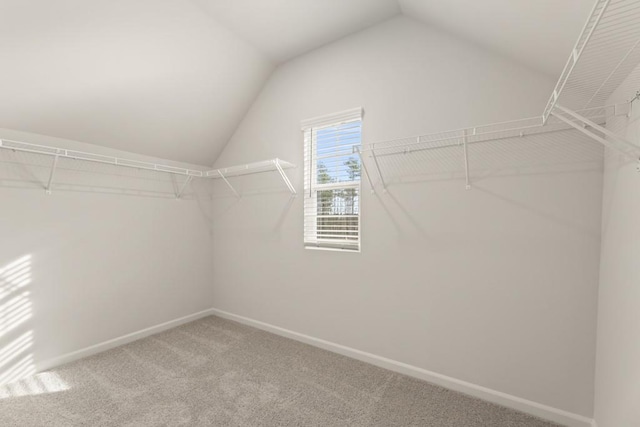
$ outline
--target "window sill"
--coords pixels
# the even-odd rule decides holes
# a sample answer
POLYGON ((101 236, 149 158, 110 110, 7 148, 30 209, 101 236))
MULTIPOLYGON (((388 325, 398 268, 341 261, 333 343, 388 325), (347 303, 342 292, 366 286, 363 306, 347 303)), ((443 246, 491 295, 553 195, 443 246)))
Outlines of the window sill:
POLYGON ((304 248, 309 250, 320 251, 329 251, 338 252, 359 253, 361 252, 360 248, 356 249, 349 249, 328 247, 310 246, 305 246, 304 248))

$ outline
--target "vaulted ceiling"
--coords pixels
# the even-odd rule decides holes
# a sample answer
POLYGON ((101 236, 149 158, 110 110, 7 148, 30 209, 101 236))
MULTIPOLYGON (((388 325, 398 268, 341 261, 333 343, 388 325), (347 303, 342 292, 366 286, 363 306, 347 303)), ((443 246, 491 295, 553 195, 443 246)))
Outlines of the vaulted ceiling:
POLYGON ((9 128, 97 144, 147 155, 210 166, 230 137, 273 70, 278 64, 402 13, 554 77, 559 74, 591 7, 589 0, 547 0, 525 1, 500 0, 70 0, 0 0, 0 128, 9 128))
POLYGON ((496 52, 514 59, 556 79, 561 72, 595 2, 590 0, 399 0, 403 13, 416 18, 427 24, 435 26, 496 52))
POLYGON ((250 43, 276 63, 283 62, 301 54, 399 14, 401 9, 395 0, 271 0, 264 1, 247 0, 192 0, 199 4, 214 19, 250 43))

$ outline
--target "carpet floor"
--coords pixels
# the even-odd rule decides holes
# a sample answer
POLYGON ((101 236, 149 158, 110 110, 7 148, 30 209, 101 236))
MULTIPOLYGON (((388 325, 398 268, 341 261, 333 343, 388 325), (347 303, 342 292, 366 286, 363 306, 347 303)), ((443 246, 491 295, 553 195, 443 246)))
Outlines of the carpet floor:
POLYGON ((521 413, 339 355, 224 319, 211 316, 67 365, 0 387, 0 426, 316 426, 329 427, 333 426, 520 427, 550 427, 555 425, 521 413))

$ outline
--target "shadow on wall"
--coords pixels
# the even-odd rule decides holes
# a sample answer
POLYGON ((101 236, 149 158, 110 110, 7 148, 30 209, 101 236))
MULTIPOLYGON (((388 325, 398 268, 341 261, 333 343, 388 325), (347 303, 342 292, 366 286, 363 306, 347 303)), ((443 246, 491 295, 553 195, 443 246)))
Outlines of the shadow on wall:
MULTIPOLYGON (((72 159, 63 158, 58 161, 54 176, 52 191, 103 193, 142 197, 175 199, 177 194, 184 188, 181 199, 190 199, 211 198, 208 184, 200 184, 198 179, 187 183, 187 177, 161 172, 72 159)), ((52 156, 7 150, 0 150, 0 187, 27 189, 42 191, 47 187, 53 166, 52 156)))
MULTIPOLYGON (((297 200, 302 198, 302 185, 297 186, 294 178, 293 184, 298 194, 293 195, 276 172, 270 171, 250 175, 229 177, 228 179, 239 195, 234 194, 222 180, 211 180, 212 187, 211 192, 214 203, 214 212, 212 218, 214 224, 226 217, 241 215, 252 215, 243 207, 243 203, 259 203, 262 208, 258 214, 251 217, 259 223, 258 228, 269 233, 274 236, 279 232, 286 223, 293 206, 297 200)), ((289 179, 293 177, 289 171, 289 179)))
MULTIPOLYGON (((525 136, 471 144, 468 148, 468 159, 471 184, 494 176, 510 176, 582 171, 589 170, 602 170, 603 158, 603 147, 598 143, 574 131, 561 131, 552 133, 525 136)), ((464 186, 465 174, 464 146, 460 145, 432 149, 416 150, 411 152, 387 153, 383 151, 376 156, 381 176, 387 185, 434 181, 461 181, 464 186)), ((377 188, 381 188, 378 174, 372 159, 366 158, 368 169, 377 188)))
MULTIPOLYGON (((583 223, 581 217, 569 214, 553 205, 535 203, 526 192, 528 187, 523 188, 522 192, 513 192, 513 186, 504 178, 520 177, 551 176, 560 177, 592 172, 601 173, 603 169, 604 148, 599 143, 571 130, 559 132, 499 140, 474 144, 468 147, 471 191, 466 193, 465 186, 464 150, 462 146, 387 155, 383 153, 377 159, 387 190, 383 191, 374 163, 368 158, 369 170, 376 185, 376 199, 394 225, 398 235, 406 244, 412 242, 419 246, 425 242, 442 247, 451 243, 451 236, 443 236, 435 230, 428 231, 424 225, 431 212, 424 213, 420 200, 424 194, 423 190, 432 184, 450 182, 457 185, 447 191, 459 191, 460 197, 433 200, 434 203, 448 203, 451 209, 461 209, 457 214, 460 221, 467 222, 467 213, 471 209, 477 209, 481 199, 491 199, 501 204, 539 218, 595 240, 599 239, 600 229, 589 223, 583 223), (494 185, 498 176, 502 185, 494 185)), ((432 221, 437 220, 438 215, 433 212, 432 221)), ((432 192, 430 198, 441 193, 432 192)))
POLYGON ((35 376, 36 370, 33 352, 34 340, 31 322, 33 315, 30 287, 32 280, 32 255, 25 255, 0 267, 0 399, 66 390, 66 385, 54 373, 46 373, 35 376))

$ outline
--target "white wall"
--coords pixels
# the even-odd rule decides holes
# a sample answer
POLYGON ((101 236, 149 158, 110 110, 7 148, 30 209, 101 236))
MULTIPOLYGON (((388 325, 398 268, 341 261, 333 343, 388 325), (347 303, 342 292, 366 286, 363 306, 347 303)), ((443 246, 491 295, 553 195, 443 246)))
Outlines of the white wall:
MULTIPOLYGON (((605 163, 603 209, 601 266, 599 296, 595 415, 598 427, 629 427, 638 425, 640 418, 640 310, 640 271, 638 267, 638 255, 640 251, 640 193, 639 189, 640 175, 636 170, 637 162, 609 151, 605 163)), ((635 100, 630 118, 623 117, 611 119, 607 127, 635 143, 639 143, 640 121, 640 106, 635 100)), ((611 97, 610 102, 619 102, 631 100, 640 86, 640 67, 638 67, 611 97)))
MULTIPOLYGON (((7 349, 14 338, 31 331, 34 344, 23 351, 19 357, 33 356, 33 364, 40 366, 50 360, 93 345, 210 308, 211 302, 212 251, 210 217, 210 190, 197 183, 198 197, 190 191, 185 199, 179 201, 169 197, 175 185, 166 174, 60 159, 52 195, 46 195, 43 186, 48 178, 52 158, 4 150, 0 151, 0 270, 17 260, 31 257, 22 267, 31 275, 30 282, 21 288, 15 287, 19 278, 0 272, 0 349, 7 349), (23 301, 17 300, 23 311, 11 312, 6 305, 25 292, 30 292, 23 301)), ((79 143, 1 129, 0 138, 4 138, 145 160, 151 159, 79 143)), ((1 378, 17 359, 0 367, 1 378)))
MULTIPOLYGON (((302 195, 292 200, 274 175, 234 180, 245 196, 235 200, 222 185, 214 190, 214 303, 216 308, 402 362, 588 417, 592 415, 593 383, 602 179, 602 148, 582 138, 555 138, 527 146, 527 139, 471 150, 474 189, 466 192, 460 175, 461 153, 423 158, 423 163, 406 159, 414 174, 409 180, 392 175, 388 194, 370 195, 365 183, 362 201, 362 253, 356 254, 303 249, 302 195)), ((359 106, 365 107, 364 140, 368 142, 539 115, 554 82, 521 66, 440 33, 407 18, 399 17, 289 62, 277 69, 216 163, 220 167, 278 156, 299 165, 289 176, 301 192, 303 148, 299 120, 359 106)))
POLYGON ((0 127, 89 142, 117 149, 200 164, 211 164, 220 152, 253 101, 274 66, 267 58, 239 36, 211 18, 194 2, 187 0, 114 0, 110 1, 60 0, 54 2, 38 0, 3 0, 0 4, 0 57, 6 66, 0 81, 0 127))

